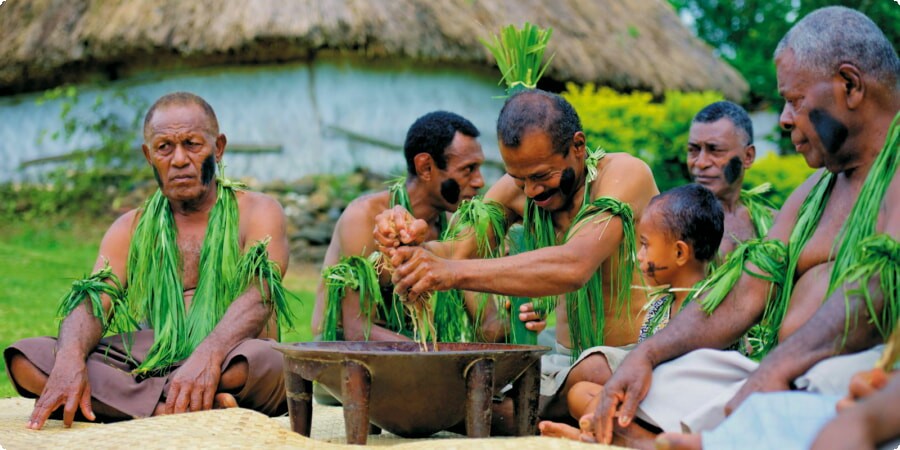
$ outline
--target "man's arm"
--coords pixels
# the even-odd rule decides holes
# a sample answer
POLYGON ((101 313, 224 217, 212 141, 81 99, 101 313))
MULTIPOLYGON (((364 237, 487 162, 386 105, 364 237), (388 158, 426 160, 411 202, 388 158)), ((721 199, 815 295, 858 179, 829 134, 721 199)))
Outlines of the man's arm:
MULTIPOLYGON (((165 413, 206 410, 211 409, 222 372, 221 366, 229 352, 241 341, 258 336, 272 313, 272 307, 263 300, 259 287, 252 282, 248 289, 236 298, 229 307, 221 320, 185 362, 172 376, 165 406, 165 413)), ((273 199, 262 194, 247 192, 239 195, 253 196, 244 200, 248 206, 240 214, 248 218, 245 241, 247 247, 262 239, 271 238, 267 247, 269 259, 277 263, 283 275, 288 268, 289 250, 285 229, 285 218, 281 206, 273 199)))
MULTIPOLYGON (((568 227, 577 231, 563 244, 491 260, 446 260, 415 247, 396 249, 392 261, 401 261, 394 274, 395 288, 398 292, 409 290, 416 294, 453 288, 525 297, 537 297, 563 294, 580 289, 608 258, 617 251, 622 241, 623 227, 620 218, 603 213, 568 227)), ((636 159, 630 158, 617 163, 599 189, 595 190, 591 198, 612 197, 629 204, 638 217, 656 190, 652 175, 643 163, 636 159), (613 179, 613 174, 620 171, 630 175, 613 179)), ((511 178, 504 176, 492 190, 496 199, 510 211, 520 210, 512 202, 525 200, 520 189, 515 187, 511 178)))
MULTIPOLYGON (((60 327, 56 357, 54 366, 36 403, 27 426, 32 429, 40 429, 49 417, 59 406, 64 405, 63 421, 65 427, 70 427, 76 412, 79 408, 87 419, 93 420, 94 416, 91 406, 91 391, 86 368, 86 360, 91 350, 95 348, 102 337, 103 331, 101 318, 96 317, 86 300, 65 318, 60 327)), ((126 268, 128 252, 135 210, 125 214, 115 221, 107 231, 101 243, 98 257, 94 266, 94 271, 100 270, 108 263, 113 272, 124 285, 126 281, 126 268)), ((101 294, 104 314, 108 314, 111 304, 109 296, 101 294)))
MULTIPOLYGON (((376 250, 376 244, 370 232, 374 226, 374 221, 370 205, 361 199, 348 206, 336 225, 334 238, 337 242, 339 253, 331 264, 337 263, 343 256, 360 256, 365 257, 376 250)), ((344 339, 350 341, 360 341, 367 340, 366 333, 368 328, 368 340, 377 341, 405 341, 410 339, 385 327, 373 323, 377 315, 376 308, 372 307, 370 317, 364 317, 360 305, 360 296, 359 291, 346 288, 344 297, 341 301, 341 321, 344 333, 344 339)), ((326 290, 322 281, 323 304, 327 305, 326 290)), ((384 276, 380 281, 387 282, 388 278, 384 276)))
MULTIPOLYGON (((732 412, 753 392, 783 389, 817 363, 831 356, 861 351, 883 342, 884 338, 873 324, 869 309, 864 298, 854 292, 859 285, 855 282, 837 288, 808 321, 781 343, 767 356, 741 389, 726 406, 726 412, 732 412), (845 336, 846 324, 851 325, 845 336)), ((876 274, 869 281, 867 288, 875 315, 880 315, 886 299, 880 285, 880 275, 876 274)), ((889 206, 883 231, 895 239, 900 238, 900 208, 889 206)), ((885 200, 885 205, 895 205, 888 196, 885 200)))

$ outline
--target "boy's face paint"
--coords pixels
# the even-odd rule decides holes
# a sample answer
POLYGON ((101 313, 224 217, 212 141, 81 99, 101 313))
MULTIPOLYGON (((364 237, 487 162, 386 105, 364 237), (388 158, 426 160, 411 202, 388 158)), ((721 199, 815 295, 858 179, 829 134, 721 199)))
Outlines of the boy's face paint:
POLYGON ((637 256, 641 270, 646 278, 646 282, 654 286, 670 284, 675 266, 676 249, 675 242, 664 230, 664 225, 658 212, 655 204, 646 210, 638 225, 639 247, 637 256))

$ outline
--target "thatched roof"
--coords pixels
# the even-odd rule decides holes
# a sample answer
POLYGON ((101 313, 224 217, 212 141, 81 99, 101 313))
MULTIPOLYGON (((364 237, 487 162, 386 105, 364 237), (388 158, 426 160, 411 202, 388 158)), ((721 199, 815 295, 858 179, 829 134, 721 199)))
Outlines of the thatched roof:
POLYGON ((139 68, 232 63, 275 62, 315 58, 317 53, 333 51, 359 53, 367 57, 393 57, 489 67, 494 63, 479 41, 508 24, 521 25, 525 20, 555 30, 548 51, 557 53, 547 77, 557 81, 594 82, 625 89, 636 88, 660 93, 668 89, 692 90, 715 89, 736 100, 747 94, 747 84, 734 69, 713 56, 711 49, 691 35, 665 0, 194 0, 9 0, 0 9, 0 94, 28 91, 92 77, 114 78, 139 68))

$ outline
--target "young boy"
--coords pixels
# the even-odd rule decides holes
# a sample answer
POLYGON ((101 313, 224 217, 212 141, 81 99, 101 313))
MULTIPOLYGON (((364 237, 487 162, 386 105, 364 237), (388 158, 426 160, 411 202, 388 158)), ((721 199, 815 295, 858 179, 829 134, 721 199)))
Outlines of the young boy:
MULTIPOLYGON (((637 227, 640 245, 637 257, 642 271, 648 284, 659 288, 663 293, 656 299, 648 303, 646 316, 640 333, 639 342, 643 341, 665 326, 673 315, 680 311, 692 287, 705 277, 707 264, 715 257, 723 235, 724 223, 724 213, 720 204, 711 191, 696 183, 672 189, 653 198, 647 208, 637 227)), ((602 388, 600 384, 582 381, 574 385, 570 390, 567 397, 570 414, 582 424, 590 424, 583 416, 593 413, 602 388)), ((542 435, 571 438, 580 441, 582 431, 566 424, 547 421, 538 424, 542 435)), ((614 371, 629 349, 610 347, 599 347, 585 352, 602 352, 608 361, 609 375, 614 371)), ((586 430, 586 437, 593 438, 592 432, 586 430)))

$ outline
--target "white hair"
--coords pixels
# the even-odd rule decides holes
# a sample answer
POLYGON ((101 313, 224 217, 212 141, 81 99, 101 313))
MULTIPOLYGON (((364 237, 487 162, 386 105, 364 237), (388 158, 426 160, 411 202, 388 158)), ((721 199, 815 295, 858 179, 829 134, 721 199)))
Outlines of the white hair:
POLYGON ((821 76, 829 76, 835 73, 840 64, 850 63, 890 87, 900 87, 900 60, 890 41, 873 21, 863 14, 855 10, 839 6, 833 6, 816 10, 804 17, 791 28, 780 41, 773 55, 777 59, 785 50, 790 49, 797 64, 808 69, 821 76))

